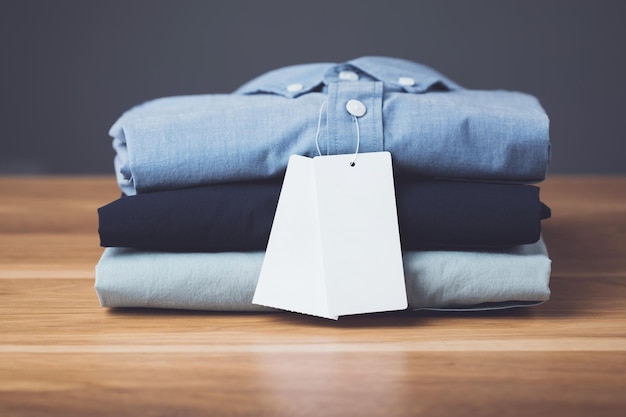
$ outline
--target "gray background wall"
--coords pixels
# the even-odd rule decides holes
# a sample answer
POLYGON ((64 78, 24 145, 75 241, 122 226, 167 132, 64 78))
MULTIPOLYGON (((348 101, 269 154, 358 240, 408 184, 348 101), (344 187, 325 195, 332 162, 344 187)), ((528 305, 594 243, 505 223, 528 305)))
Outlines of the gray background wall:
POLYGON ((107 129, 124 110, 147 99, 171 95, 205 93, 227 93, 257 74, 279 66, 316 61, 342 61, 364 55, 388 55, 417 61, 434 67, 466 87, 481 89, 501 88, 528 92, 537 96, 550 116, 553 157, 550 173, 626 173, 625 153, 626 33, 624 1, 594 0, 499 0, 236 1, 165 0, 56 1, 6 0, 0 1, 0 173, 112 173, 112 154, 107 129))

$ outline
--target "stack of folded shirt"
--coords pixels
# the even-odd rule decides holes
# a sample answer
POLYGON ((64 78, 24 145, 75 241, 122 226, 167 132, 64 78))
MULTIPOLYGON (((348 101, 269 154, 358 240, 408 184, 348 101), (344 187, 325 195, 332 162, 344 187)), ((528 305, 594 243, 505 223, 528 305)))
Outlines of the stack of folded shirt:
POLYGON ((380 57, 363 57, 341 64, 326 63, 299 65, 271 71, 243 85, 232 94, 171 97, 150 101, 127 111, 110 130, 116 152, 115 166, 122 197, 99 209, 99 231, 102 245, 106 248, 96 268, 96 290, 103 307, 148 307, 239 311, 268 310, 252 303, 288 159, 292 155, 317 156, 316 131, 320 125, 319 143, 325 154, 354 153, 355 143, 354 121, 345 106, 349 100, 358 100, 367 111, 360 119, 360 152, 390 151, 393 160, 400 235, 409 307, 415 309, 487 309, 534 305, 549 299, 550 260, 541 237, 541 221, 550 216, 550 209, 539 201, 539 188, 530 184, 544 180, 550 155, 547 115, 534 97, 516 92, 467 90, 430 68, 403 60, 380 57))

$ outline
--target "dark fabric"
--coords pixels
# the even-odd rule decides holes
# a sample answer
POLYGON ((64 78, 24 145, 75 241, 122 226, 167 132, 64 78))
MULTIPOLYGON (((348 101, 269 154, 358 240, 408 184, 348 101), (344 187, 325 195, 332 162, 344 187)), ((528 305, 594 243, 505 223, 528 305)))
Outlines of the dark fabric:
MULTIPOLYGON (((281 188, 281 183, 269 182, 220 184, 193 188, 125 196, 98 209, 101 246, 110 247, 130 247, 150 250, 219 252, 265 250, 281 188)), ((396 195, 401 242, 403 250, 484 248, 503 247, 537 242, 540 236, 541 219, 550 217, 550 209, 539 201, 539 188, 534 186, 442 181, 401 181, 396 183, 396 195)))

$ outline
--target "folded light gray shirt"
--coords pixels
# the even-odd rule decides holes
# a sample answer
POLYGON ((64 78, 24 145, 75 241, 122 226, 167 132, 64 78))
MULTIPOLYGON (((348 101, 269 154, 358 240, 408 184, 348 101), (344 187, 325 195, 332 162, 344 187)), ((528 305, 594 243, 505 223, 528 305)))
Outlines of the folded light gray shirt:
MULTIPOLYGON (((103 307, 139 307, 223 311, 272 311, 268 308, 251 304, 264 257, 264 252, 178 253, 145 251, 126 248, 106 248, 96 267, 95 289, 103 307)), ((537 305, 547 301, 550 295, 549 282, 551 263, 543 239, 536 243, 499 251, 424 251, 402 252, 409 309, 466 310, 485 310, 537 305)))

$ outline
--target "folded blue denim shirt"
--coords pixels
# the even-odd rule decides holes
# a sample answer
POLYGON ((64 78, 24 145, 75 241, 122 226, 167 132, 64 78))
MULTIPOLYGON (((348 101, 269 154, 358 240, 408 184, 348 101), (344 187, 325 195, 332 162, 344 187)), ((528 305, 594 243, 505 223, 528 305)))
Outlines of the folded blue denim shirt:
POLYGON ((323 154, 354 153, 357 145, 357 132, 352 115, 345 109, 348 100, 359 100, 365 108, 365 114, 358 118, 360 137, 359 152, 390 151, 397 174, 417 177, 522 183, 538 182, 545 178, 550 156, 548 117, 536 98, 523 93, 498 90, 484 91, 466 89, 429 67, 401 59, 381 57, 363 57, 340 64, 330 63, 304 64, 273 70, 248 82, 231 94, 211 94, 170 97, 152 100, 132 108, 121 116, 110 129, 116 154, 115 165, 117 181, 126 195, 225 182, 279 177, 285 171, 289 157, 294 154, 312 157, 317 155, 316 130, 321 125, 318 143, 323 154))

